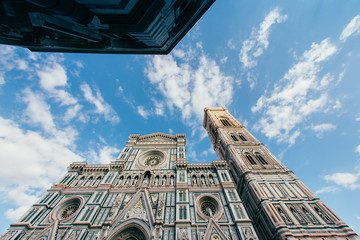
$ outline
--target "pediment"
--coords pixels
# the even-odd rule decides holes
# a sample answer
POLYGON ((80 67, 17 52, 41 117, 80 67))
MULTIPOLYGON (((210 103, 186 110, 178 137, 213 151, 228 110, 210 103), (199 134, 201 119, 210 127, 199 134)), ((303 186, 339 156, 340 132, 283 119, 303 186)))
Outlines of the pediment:
POLYGON ((176 142, 176 137, 173 135, 163 133, 159 132, 157 133, 155 133, 146 135, 139 137, 138 141, 151 142, 176 142))

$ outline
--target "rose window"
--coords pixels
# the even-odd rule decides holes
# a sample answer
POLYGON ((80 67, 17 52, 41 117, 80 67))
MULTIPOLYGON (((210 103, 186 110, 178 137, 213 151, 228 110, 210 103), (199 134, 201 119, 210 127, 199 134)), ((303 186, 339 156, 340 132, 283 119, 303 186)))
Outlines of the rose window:
POLYGON ((79 204, 74 203, 66 207, 61 211, 60 216, 61 219, 65 219, 69 217, 75 213, 79 207, 79 204))
POLYGON ((205 217, 209 218, 216 217, 221 210, 218 202, 214 197, 207 195, 200 197, 197 202, 197 211, 202 215, 205 217))
POLYGON ((138 162, 140 166, 145 167, 149 167, 151 168, 159 166, 165 161, 165 153, 161 151, 157 150, 152 150, 144 152, 140 157, 139 156, 138 162))
POLYGON ((216 212, 216 208, 214 204, 210 202, 203 202, 200 207, 203 214, 209 217, 214 215, 216 212))
POLYGON ((158 156, 152 156, 148 157, 145 161, 145 165, 150 166, 155 166, 159 164, 160 162, 160 157, 158 156))
POLYGON ((54 213, 54 217, 59 220, 62 220, 67 219, 74 216, 78 210, 81 206, 81 199, 76 197, 69 199, 57 206, 54 213))

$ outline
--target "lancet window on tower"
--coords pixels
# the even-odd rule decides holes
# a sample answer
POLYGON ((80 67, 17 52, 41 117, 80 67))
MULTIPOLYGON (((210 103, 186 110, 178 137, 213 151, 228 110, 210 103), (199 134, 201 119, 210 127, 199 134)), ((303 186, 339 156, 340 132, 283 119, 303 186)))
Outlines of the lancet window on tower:
POLYGON ((230 201, 236 201, 236 199, 237 201, 236 196, 233 190, 229 190, 228 193, 229 193, 230 201))
POLYGON ((332 223, 331 219, 321 210, 317 207, 315 206, 314 205, 314 209, 321 218, 327 223, 332 223))
POLYGON ((223 126, 227 127, 228 126, 232 126, 229 120, 227 119, 222 118, 221 120, 220 118, 220 122, 221 122, 223 126))
POLYGON ((222 172, 221 174, 223 181, 229 181, 229 179, 226 173, 222 172))
POLYGON ((80 221, 85 221, 85 222, 89 220, 89 218, 91 215, 94 209, 93 207, 89 207, 86 211, 84 215, 82 217, 80 221))
POLYGON ((182 219, 186 219, 187 217, 187 215, 186 206, 180 206, 179 209, 179 218, 182 219))
POLYGON ((180 182, 184 182, 185 180, 185 173, 183 172, 181 172, 179 176, 179 180, 180 182))
POLYGON ((234 141, 238 142, 240 140, 234 135, 232 134, 230 135, 233 140, 234 141))
POLYGON ((251 153, 245 153, 245 156, 252 166, 253 165, 257 165, 257 163, 250 154, 251 153))
POLYGON ((264 165, 268 165, 268 163, 260 153, 255 153, 256 158, 260 161, 260 163, 264 165))
POLYGON ((238 218, 242 219, 245 218, 245 215, 240 205, 236 205, 234 206, 235 212, 238 218))
POLYGON ((277 209, 281 217, 285 223, 291 223, 290 219, 289 218, 280 207, 277 207, 277 209))
POLYGON ((304 207, 301 208, 305 215, 314 223, 318 222, 312 214, 304 207))
POLYGON ((298 212, 297 210, 296 210, 292 207, 290 207, 290 210, 291 212, 300 223, 304 223, 305 221, 304 220, 298 212))
POLYGON ((247 139, 241 134, 238 135, 241 140, 243 141, 247 141, 247 139))
POLYGON ((179 201, 186 201, 186 191, 184 190, 180 190, 179 193, 179 201))

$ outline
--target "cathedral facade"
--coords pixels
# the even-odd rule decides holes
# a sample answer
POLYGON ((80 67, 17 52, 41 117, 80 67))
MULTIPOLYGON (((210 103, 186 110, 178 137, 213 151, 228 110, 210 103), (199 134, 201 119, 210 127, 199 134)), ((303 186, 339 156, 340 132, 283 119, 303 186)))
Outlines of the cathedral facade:
POLYGON ((156 133, 142 136, 135 134, 129 136, 129 140, 116 160, 106 165, 92 165, 82 162, 75 162, 68 167, 68 172, 36 203, 15 223, 2 235, 1 240, 18 240, 27 239, 42 240, 73 239, 90 240, 101 239, 116 240, 120 239, 129 240, 171 239, 175 240, 207 240, 308 239, 359 239, 357 235, 343 222, 289 170, 256 139, 224 108, 205 108, 204 126, 208 133, 219 159, 207 164, 191 164, 186 159, 186 134, 171 135, 162 133, 156 133))

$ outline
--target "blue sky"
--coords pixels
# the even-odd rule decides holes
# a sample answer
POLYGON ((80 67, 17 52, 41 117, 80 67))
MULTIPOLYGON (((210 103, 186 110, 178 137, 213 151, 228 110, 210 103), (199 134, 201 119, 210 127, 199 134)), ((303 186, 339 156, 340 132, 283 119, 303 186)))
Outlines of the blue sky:
POLYGON ((187 157, 190 162, 209 162, 216 158, 206 134, 202 128, 203 108, 207 106, 224 106, 262 142, 340 217, 360 234, 360 209, 357 204, 360 197, 360 84, 359 80, 360 72, 360 2, 356 0, 342 1, 247 1, 229 0, 216 2, 171 53, 165 56, 72 54, 32 53, 25 49, 6 46, 0 46, 0 177, 0 196, 1 232, 24 213, 40 196, 66 172, 66 168, 71 162, 106 163, 113 161, 124 146, 130 133, 146 134, 158 132, 187 134, 187 157))

